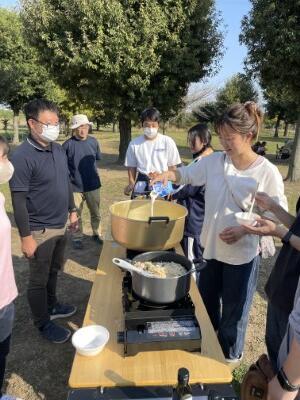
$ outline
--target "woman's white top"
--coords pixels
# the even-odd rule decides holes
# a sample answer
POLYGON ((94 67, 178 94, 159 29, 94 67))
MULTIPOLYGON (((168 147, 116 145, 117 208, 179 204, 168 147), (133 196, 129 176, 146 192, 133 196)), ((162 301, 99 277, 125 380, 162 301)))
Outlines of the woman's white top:
POLYGON ((264 157, 261 163, 255 163, 246 170, 239 170, 235 168, 230 159, 224 152, 216 152, 211 155, 203 158, 197 162, 187 167, 182 167, 178 169, 180 176, 180 184, 191 184, 195 186, 205 185, 205 213, 203 226, 200 238, 204 251, 204 259, 213 259, 233 265, 238 265, 250 262, 259 252, 259 239, 257 235, 246 234, 234 244, 227 244, 219 238, 219 234, 226 228, 239 225, 235 217, 236 212, 249 210, 254 193, 259 182, 258 191, 265 192, 287 210, 287 202, 284 192, 284 186, 282 176, 276 167, 264 157))

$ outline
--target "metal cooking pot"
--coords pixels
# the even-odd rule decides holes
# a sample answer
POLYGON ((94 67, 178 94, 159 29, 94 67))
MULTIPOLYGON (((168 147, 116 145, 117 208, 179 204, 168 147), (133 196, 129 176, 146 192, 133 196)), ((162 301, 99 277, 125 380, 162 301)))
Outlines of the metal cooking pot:
POLYGON ((181 240, 183 236, 185 219, 187 212, 186 208, 175 203, 161 200, 154 201, 153 217, 151 217, 151 200, 128 200, 115 203, 110 206, 111 220, 111 231, 113 239, 127 249, 148 251, 153 250, 166 250, 176 246, 181 240))
MULTIPOLYGON (((153 277, 142 274, 138 272, 131 271, 132 279, 132 288, 136 295, 152 303, 161 304, 169 304, 181 299, 189 293, 191 278, 191 273, 177 277, 165 278, 153 277)), ((132 259, 132 263, 138 261, 143 262, 147 261, 160 262, 174 262, 180 264, 188 271, 194 270, 192 262, 190 260, 183 256, 173 252, 163 251, 156 251, 152 252, 147 252, 137 256, 132 259)))

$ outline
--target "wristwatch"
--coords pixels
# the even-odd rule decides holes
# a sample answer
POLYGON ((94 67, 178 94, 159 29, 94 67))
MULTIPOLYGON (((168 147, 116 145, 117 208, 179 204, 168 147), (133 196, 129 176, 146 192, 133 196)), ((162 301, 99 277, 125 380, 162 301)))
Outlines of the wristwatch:
POLYGON ((277 378, 279 383, 282 388, 283 389, 289 392, 292 392, 297 391, 300 389, 300 385, 294 385, 290 383, 282 367, 278 372, 277 374, 277 378))
POLYGON ((75 207, 70 209, 69 208, 69 213, 77 212, 77 208, 75 207))
POLYGON ((289 230, 281 240, 282 243, 284 244, 288 244, 290 239, 293 234, 293 232, 289 230))

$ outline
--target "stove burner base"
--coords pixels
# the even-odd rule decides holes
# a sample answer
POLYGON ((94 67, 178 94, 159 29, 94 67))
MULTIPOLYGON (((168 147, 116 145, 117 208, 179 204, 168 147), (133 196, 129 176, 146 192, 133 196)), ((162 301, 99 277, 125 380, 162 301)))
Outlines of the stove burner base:
POLYGON ((190 352, 201 352, 201 339, 193 339, 195 340, 189 338, 185 340, 169 340, 149 341, 139 342, 138 333, 135 331, 129 331, 125 332, 120 332, 119 338, 122 342, 122 336, 126 334, 127 338, 124 342, 124 356, 127 357, 134 356, 141 352, 150 351, 173 350, 182 350, 190 352))
POLYGON ((195 316, 195 307, 189 295, 177 302, 165 305, 158 305, 147 302, 137 297, 132 290, 131 279, 131 275, 127 273, 123 279, 123 308, 125 321, 124 332, 118 332, 118 342, 124 344, 124 356, 133 356, 142 351, 175 350, 196 351, 201 352, 201 331, 197 320, 195 316))

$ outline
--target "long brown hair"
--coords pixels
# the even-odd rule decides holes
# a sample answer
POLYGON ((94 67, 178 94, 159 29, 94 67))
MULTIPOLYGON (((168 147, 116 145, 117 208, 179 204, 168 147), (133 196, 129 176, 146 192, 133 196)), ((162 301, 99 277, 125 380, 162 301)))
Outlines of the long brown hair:
POLYGON ((255 102, 249 101, 243 104, 239 103, 234 104, 227 109, 220 117, 217 121, 215 125, 216 132, 219 134, 223 127, 226 125, 230 127, 235 131, 243 135, 247 134, 251 132, 252 134, 252 139, 257 138, 262 122, 263 118, 263 114, 261 110, 255 102))

